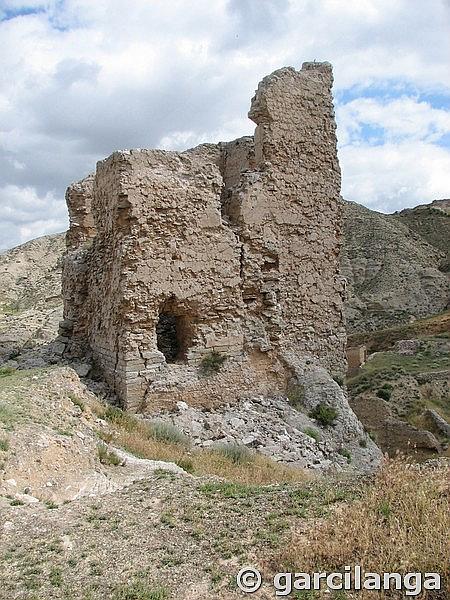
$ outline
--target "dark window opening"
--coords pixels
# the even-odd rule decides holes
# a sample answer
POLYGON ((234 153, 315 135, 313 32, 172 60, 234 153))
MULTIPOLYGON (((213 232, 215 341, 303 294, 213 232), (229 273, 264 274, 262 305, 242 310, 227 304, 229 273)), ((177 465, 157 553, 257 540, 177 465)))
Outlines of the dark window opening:
POLYGON ((194 338, 194 322, 195 318, 188 307, 179 305, 172 297, 161 306, 159 317, 156 327, 157 346, 158 350, 164 354, 167 363, 173 363, 187 360, 187 351, 192 345, 194 338))
POLYGON ((167 313, 161 313, 156 327, 157 339, 157 346, 159 351, 163 353, 168 363, 175 362, 180 354, 180 345, 178 319, 175 315, 167 313))

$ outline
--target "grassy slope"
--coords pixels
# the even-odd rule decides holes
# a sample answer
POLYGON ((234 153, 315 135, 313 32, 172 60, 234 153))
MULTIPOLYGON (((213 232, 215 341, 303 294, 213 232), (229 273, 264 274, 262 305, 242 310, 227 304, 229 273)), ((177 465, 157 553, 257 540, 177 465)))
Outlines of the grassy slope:
POLYGON ((449 337, 450 333, 450 309, 443 313, 424 319, 419 319, 410 324, 369 332, 353 334, 348 337, 348 346, 366 345, 369 352, 376 352, 390 349, 398 340, 416 338, 420 338, 428 336, 440 336, 449 337))

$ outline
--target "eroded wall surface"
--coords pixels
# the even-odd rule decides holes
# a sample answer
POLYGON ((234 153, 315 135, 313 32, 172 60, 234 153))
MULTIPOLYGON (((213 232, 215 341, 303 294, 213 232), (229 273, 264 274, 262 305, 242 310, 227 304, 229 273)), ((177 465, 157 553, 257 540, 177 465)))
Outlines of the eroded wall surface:
POLYGON ((70 187, 67 196, 71 220, 64 270, 65 319, 62 332, 68 356, 89 352, 127 409, 144 411, 158 405, 182 399, 192 404, 227 402, 249 393, 283 391, 291 373, 286 356, 290 353, 317 358, 331 371, 342 372, 345 367, 345 333, 342 310, 344 286, 338 270, 341 230, 340 173, 336 150, 335 126, 331 92, 332 74, 329 64, 308 63, 298 72, 291 68, 280 69, 260 82, 248 116, 257 124, 255 135, 228 143, 206 144, 182 153, 153 150, 119 151, 97 165, 96 175, 70 187), (218 372, 205 376, 204 370, 218 354, 225 359, 218 372), (176 345, 169 351, 172 333, 176 338, 176 345))

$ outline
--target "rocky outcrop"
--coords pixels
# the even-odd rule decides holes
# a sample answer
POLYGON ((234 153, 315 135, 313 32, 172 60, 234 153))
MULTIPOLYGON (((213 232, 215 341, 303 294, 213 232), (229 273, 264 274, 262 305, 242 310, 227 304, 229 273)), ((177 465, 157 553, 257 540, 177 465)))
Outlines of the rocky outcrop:
POLYGON ((441 449, 440 443, 431 432, 414 426, 394 416, 388 403, 380 397, 367 393, 358 396, 352 400, 351 405, 357 416, 374 437, 378 445, 390 456, 395 456, 398 452, 415 455, 419 458, 428 458, 439 453, 441 449))

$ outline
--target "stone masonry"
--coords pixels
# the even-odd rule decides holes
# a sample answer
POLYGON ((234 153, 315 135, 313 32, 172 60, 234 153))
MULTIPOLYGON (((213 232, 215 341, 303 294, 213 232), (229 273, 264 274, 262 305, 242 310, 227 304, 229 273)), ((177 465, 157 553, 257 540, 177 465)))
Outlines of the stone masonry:
POLYGON ((288 356, 293 355, 318 361, 331 372, 341 375, 345 369, 345 331, 343 319, 344 280, 339 275, 341 228, 340 172, 337 156, 332 94, 332 72, 329 63, 305 63, 300 71, 283 67, 262 80, 252 101, 249 116, 256 124, 255 138, 245 137, 229 143, 205 144, 184 152, 137 149, 117 152, 97 164, 96 173, 67 189, 70 223, 63 274, 64 317, 59 338, 67 358, 90 355, 126 409, 143 412, 181 400, 193 405, 228 402, 247 394, 284 392, 293 372, 288 356))

